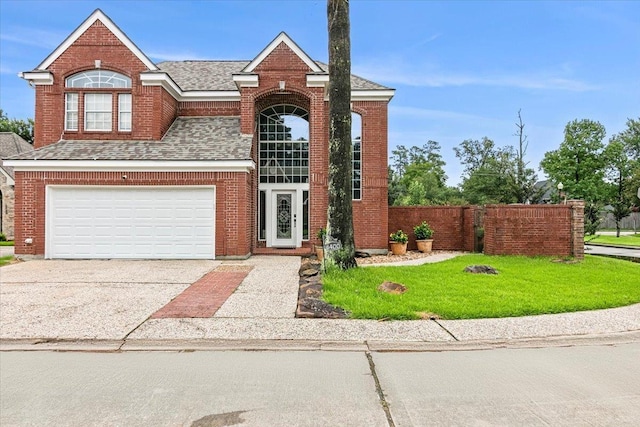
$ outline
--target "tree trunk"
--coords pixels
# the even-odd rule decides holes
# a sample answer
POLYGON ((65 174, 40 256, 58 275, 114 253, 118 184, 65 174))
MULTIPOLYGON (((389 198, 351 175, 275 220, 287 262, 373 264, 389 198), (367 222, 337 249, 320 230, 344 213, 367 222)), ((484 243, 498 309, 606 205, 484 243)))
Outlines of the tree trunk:
POLYGON ((328 245, 324 256, 344 270, 355 266, 355 249, 353 225, 351 180, 352 174, 351 107, 351 93, 350 28, 348 0, 328 0, 327 7, 329 42, 329 187, 327 239, 340 244, 328 245))

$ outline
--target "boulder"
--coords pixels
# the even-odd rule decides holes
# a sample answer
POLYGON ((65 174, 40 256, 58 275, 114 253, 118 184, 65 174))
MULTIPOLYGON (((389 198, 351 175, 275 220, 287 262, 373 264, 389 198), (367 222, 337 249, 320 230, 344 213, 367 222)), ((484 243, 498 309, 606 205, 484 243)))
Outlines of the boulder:
POLYGON ((490 266, 486 265, 470 265, 472 266, 468 266, 464 269, 464 273, 465 272, 476 274, 494 274, 496 275, 500 273, 494 268, 490 266))
POLYGON ((406 292, 407 290, 406 286, 402 285, 402 284, 386 281, 377 287, 378 291, 393 294, 402 294, 406 292))

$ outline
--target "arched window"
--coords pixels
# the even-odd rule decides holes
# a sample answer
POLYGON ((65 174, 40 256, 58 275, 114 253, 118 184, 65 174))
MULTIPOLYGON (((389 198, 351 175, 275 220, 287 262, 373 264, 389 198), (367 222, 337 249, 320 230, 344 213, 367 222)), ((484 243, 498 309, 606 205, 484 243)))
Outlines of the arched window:
POLYGON ((260 183, 309 183, 309 132, 308 111, 292 105, 281 104, 270 107, 261 112, 259 118, 259 149, 260 183))
POLYGON ((362 123, 361 116, 356 113, 352 113, 352 130, 351 128, 352 139, 352 200, 362 200, 362 123))
POLYGON ((65 82, 65 86, 71 88, 131 88, 131 79, 123 74, 111 71, 98 69, 99 70, 91 70, 77 73, 67 78, 65 82))
POLYGON ((96 69, 77 73, 66 78, 64 87, 75 90, 65 92, 65 131, 79 131, 79 117, 83 116, 83 130, 91 132, 111 132, 113 125, 113 116, 117 117, 117 127, 119 132, 130 132, 132 128, 132 96, 131 92, 132 80, 128 76, 109 70, 96 69), (83 100, 81 107, 79 100, 80 95, 83 100), (105 91, 105 89, 112 89, 112 91, 105 91))

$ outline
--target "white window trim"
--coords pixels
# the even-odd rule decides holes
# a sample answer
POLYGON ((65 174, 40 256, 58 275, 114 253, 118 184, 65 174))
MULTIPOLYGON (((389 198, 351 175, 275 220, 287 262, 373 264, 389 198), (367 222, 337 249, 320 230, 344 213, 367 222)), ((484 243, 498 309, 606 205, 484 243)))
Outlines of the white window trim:
POLYGON ((118 117, 118 132, 131 132, 133 124, 132 105, 132 93, 118 93, 118 112, 117 110, 118 117), (129 118, 128 123, 128 129, 123 129, 122 124, 123 124, 122 113, 127 113, 129 118), (128 110, 123 110, 122 105, 122 99, 124 96, 128 96, 128 110))
POLYGON ((113 97, 111 92, 108 93, 90 92, 84 94, 84 131, 89 132, 113 132, 113 97), (111 118, 108 129, 101 129, 91 128, 88 126, 87 115, 89 113, 109 113, 111 118), (110 106, 109 110, 93 110, 89 111, 87 107, 88 105, 87 101, 87 97, 92 95, 99 95, 108 96, 110 100, 110 106))
POLYGON ((65 131, 79 131, 79 94, 76 92, 66 92, 65 95, 65 123, 64 125, 65 131), (69 113, 75 113, 75 122, 76 120, 75 128, 69 127, 69 113), (69 96, 75 95, 75 109, 69 109, 69 96))

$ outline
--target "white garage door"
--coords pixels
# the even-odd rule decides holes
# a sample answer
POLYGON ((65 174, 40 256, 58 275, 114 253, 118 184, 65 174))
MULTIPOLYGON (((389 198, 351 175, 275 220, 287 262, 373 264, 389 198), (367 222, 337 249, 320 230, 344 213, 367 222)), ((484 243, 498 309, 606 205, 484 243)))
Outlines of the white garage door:
POLYGON ((46 237, 47 245, 46 258, 125 258, 150 259, 214 259, 215 188, 161 187, 51 187, 47 187, 47 224, 46 237))

